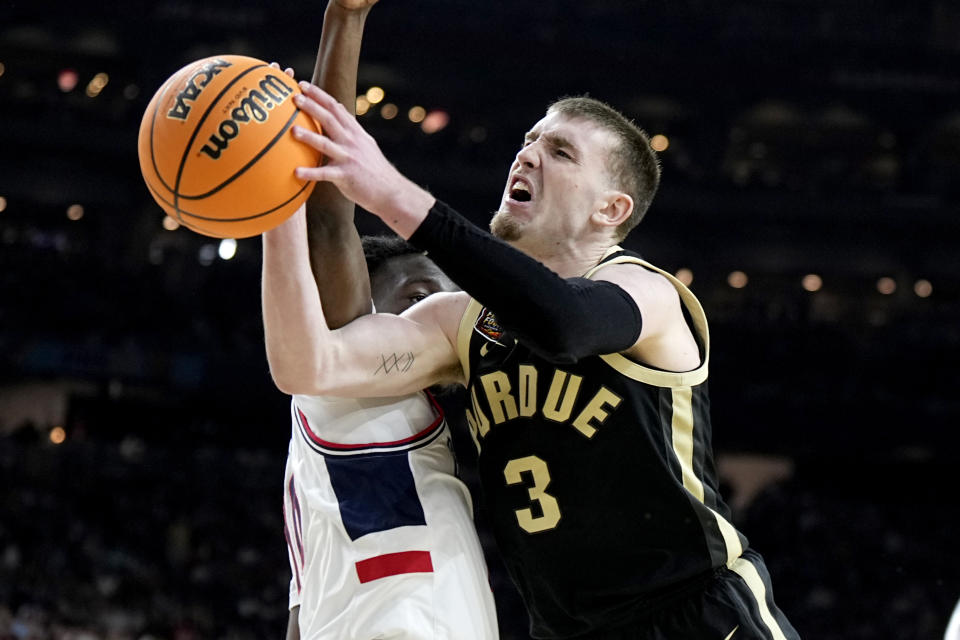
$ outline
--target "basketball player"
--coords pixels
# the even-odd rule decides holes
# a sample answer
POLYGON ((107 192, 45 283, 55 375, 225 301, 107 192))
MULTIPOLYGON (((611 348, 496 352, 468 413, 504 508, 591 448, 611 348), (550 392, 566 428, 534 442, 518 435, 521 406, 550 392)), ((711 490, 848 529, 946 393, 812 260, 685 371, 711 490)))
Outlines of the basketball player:
MULTIPOLYGON (((294 395, 291 407, 293 428, 284 480, 284 528, 292 573, 287 638, 343 640, 465 638, 484 640, 497 637, 496 617, 482 552, 473 525, 470 495, 455 475, 448 428, 440 408, 426 392, 369 400, 299 395, 305 386, 298 379, 303 366, 311 366, 309 353, 285 354, 285 337, 270 323, 265 331, 271 370, 282 390, 294 395)), ((311 259, 303 264, 306 278, 313 282, 312 268, 323 276, 318 285, 331 312, 325 321, 338 327, 359 315, 370 312, 371 290, 377 311, 397 313, 434 292, 456 288, 426 257, 398 238, 366 240, 363 249, 353 223, 353 204, 328 183, 316 187, 305 209, 295 214, 306 256, 309 236, 311 259)), ((314 81, 350 104, 356 94, 356 76, 362 32, 367 14, 376 0, 331 0, 326 11, 314 81)), ((317 283, 303 293, 317 297, 317 283)))
POLYGON ((264 298, 267 323, 283 328, 291 352, 313 353, 317 368, 303 373, 312 393, 371 396, 402 394, 440 382, 458 382, 468 387, 472 406, 467 416, 478 445, 483 498, 502 554, 527 606, 534 638, 616 638, 795 639, 798 635, 774 602, 769 576, 762 560, 730 522, 729 510, 719 495, 713 461, 706 383, 710 339, 703 310, 689 290, 673 277, 616 246, 646 212, 659 182, 659 166, 646 134, 610 107, 589 97, 558 100, 526 134, 512 165, 488 235, 399 173, 346 110, 323 91, 308 87, 298 104, 322 124, 323 136, 297 129, 294 134, 329 158, 326 166, 297 169, 298 177, 327 181, 428 254, 465 292, 436 294, 399 316, 366 315, 333 332, 315 319, 324 313, 317 297, 300 314, 283 313, 302 303, 312 281, 296 274, 307 265, 300 224, 294 221, 264 235, 264 298))

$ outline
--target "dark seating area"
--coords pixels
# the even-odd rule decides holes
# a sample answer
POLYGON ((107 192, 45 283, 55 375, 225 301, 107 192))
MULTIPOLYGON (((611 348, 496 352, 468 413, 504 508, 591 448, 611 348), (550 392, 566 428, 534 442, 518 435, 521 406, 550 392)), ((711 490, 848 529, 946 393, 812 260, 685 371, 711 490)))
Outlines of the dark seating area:
MULTIPOLYGON (((950 1, 738 0, 728 3, 545 0, 493 3, 382 0, 368 22, 358 88, 382 87, 396 117, 375 105, 358 118, 399 169, 484 227, 524 133, 553 98, 586 92, 618 107, 659 139, 663 184, 646 219, 623 243, 690 284, 711 322, 710 384, 715 450, 736 522, 767 561, 779 604, 804 638, 820 640, 940 640, 960 593, 960 519, 953 495, 960 458, 960 66, 960 10, 950 1), (431 132, 405 116, 413 105, 445 114, 447 126, 431 132)), ((147 193, 136 162, 137 129, 150 96, 175 69, 204 56, 228 52, 281 61, 310 76, 324 4, 179 1, 85 6, 60 1, 11 4, 0 11, 0 640, 239 640, 281 637, 286 625, 288 567, 281 516, 281 483, 290 428, 287 398, 273 387, 264 352, 260 302, 261 239, 239 239, 234 256, 220 257, 220 242, 171 225, 147 193), (109 76, 91 96, 86 84, 100 72, 109 76)), ((525 614, 495 555, 489 557, 505 640, 526 638, 525 614)), ((361 211, 356 220, 362 233, 386 232, 361 211)), ((469 442, 459 447, 470 479, 469 442)))
MULTIPOLYGON (((0 639, 268 638, 280 636, 285 625, 288 570, 277 496, 283 461, 282 451, 212 445, 192 447, 185 436, 178 445, 130 435, 118 441, 71 441, 55 447, 32 431, 18 431, 0 439, 0 478, 4 488, 0 506, 0 639)), ((830 460, 795 460, 794 476, 764 488, 736 520, 766 558, 774 580, 777 600, 805 636, 837 640, 853 638, 935 639, 943 631, 960 585, 960 566, 955 553, 955 514, 937 501, 933 488, 949 486, 956 466, 932 460, 904 460, 864 463, 843 456, 830 460)), ((517 597, 492 556, 492 579, 499 602, 503 638, 526 638, 524 616, 517 597)))

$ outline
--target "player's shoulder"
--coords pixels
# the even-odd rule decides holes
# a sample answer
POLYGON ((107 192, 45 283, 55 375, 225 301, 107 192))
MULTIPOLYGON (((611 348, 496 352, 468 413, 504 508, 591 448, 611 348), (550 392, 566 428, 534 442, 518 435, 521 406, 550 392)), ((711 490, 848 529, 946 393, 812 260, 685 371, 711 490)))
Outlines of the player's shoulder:
POLYGON ((593 279, 609 281, 619 285, 629 291, 639 289, 653 296, 674 298, 678 296, 676 286, 661 272, 650 264, 638 259, 629 261, 615 262, 600 265, 593 275, 593 279))
POLYGON ((430 295, 402 313, 402 314, 422 318, 428 316, 443 317, 462 314, 470 300, 470 296, 462 291, 440 291, 430 295))
POLYGON ((433 293, 423 300, 415 304, 400 315, 415 317, 457 315, 462 314, 470 300, 470 296, 461 290, 453 292, 441 292, 433 293))
POLYGON ((471 299, 469 295, 461 291, 455 292, 440 292, 432 294, 423 300, 415 304, 401 314, 401 316, 415 322, 426 331, 440 330, 447 336, 448 340, 453 340, 456 335, 463 316, 466 311, 471 299))

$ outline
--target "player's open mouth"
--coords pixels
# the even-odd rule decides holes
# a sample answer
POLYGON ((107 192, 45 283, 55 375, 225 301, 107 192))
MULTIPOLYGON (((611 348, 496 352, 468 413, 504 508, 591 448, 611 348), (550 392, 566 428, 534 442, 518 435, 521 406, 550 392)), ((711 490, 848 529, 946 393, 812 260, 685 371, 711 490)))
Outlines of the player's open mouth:
POLYGON ((521 202, 529 202, 532 198, 530 187, 526 182, 519 178, 515 178, 509 192, 509 198, 514 201, 521 202))

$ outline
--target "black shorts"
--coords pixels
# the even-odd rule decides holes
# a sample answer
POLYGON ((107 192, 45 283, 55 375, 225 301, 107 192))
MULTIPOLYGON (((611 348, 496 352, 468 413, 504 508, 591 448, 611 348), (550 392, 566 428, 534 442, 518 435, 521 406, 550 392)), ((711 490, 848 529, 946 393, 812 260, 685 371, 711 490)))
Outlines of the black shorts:
POLYGON ((581 640, 799 640, 799 635, 774 602, 770 576, 760 554, 748 549, 732 567, 718 570, 710 581, 700 590, 662 607, 627 626, 612 630, 592 633, 581 640))

